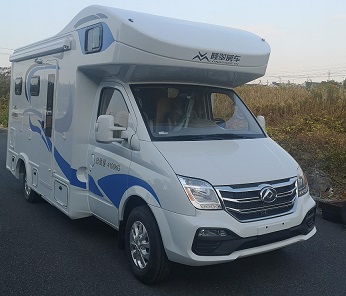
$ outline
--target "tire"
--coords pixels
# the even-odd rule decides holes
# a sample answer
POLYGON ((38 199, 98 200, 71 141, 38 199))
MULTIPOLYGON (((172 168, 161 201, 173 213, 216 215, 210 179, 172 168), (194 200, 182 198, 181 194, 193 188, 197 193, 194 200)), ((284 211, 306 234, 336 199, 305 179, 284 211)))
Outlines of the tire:
POLYGON ((127 220, 125 234, 125 240, 126 254, 128 258, 131 269, 136 278, 143 283, 149 285, 165 280, 169 275, 171 267, 171 263, 168 259, 164 250, 160 232, 155 219, 150 209, 146 206, 138 206, 132 210, 127 220))
POLYGON ((40 199, 40 195, 30 188, 27 182, 27 179, 26 172, 24 169, 24 173, 22 175, 22 188, 23 194, 27 202, 31 203, 35 203, 39 201, 40 199))

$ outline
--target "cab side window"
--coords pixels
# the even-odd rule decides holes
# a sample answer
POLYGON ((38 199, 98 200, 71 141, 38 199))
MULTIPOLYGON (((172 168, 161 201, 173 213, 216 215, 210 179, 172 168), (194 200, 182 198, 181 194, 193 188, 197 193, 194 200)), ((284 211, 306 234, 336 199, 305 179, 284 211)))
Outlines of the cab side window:
POLYGON ((122 126, 127 126, 127 122, 124 122, 124 120, 127 120, 129 111, 126 105, 125 100, 121 92, 114 88, 104 88, 101 93, 101 97, 98 112, 98 116, 103 115, 112 115, 114 118, 115 125, 122 126))

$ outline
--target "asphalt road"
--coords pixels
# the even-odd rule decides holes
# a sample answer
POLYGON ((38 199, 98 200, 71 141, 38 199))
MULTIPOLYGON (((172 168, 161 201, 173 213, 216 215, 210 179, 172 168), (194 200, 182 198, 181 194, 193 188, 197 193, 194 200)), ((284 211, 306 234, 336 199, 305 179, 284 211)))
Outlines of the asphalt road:
POLYGON ((123 251, 117 248, 117 232, 96 219, 90 218, 73 221, 45 201, 35 204, 28 204, 22 196, 19 183, 5 168, 6 146, 6 131, 0 129, 0 295, 160 295, 300 295, 346 295, 346 230, 344 226, 323 220, 319 215, 316 222, 318 230, 317 234, 307 242, 293 245, 277 251, 237 260, 226 264, 203 267, 190 267, 176 264, 168 281, 155 286, 146 286, 138 282, 131 274, 123 251))

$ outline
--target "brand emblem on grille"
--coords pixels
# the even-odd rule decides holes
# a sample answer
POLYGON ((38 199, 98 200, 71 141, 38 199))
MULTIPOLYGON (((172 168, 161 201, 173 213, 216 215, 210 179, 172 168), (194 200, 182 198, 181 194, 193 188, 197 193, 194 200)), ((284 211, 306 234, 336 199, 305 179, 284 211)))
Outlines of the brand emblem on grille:
POLYGON ((267 186, 263 188, 262 189, 260 192, 260 197, 263 202, 267 203, 271 203, 275 201, 277 197, 277 193, 275 189, 274 188, 270 186, 267 186))

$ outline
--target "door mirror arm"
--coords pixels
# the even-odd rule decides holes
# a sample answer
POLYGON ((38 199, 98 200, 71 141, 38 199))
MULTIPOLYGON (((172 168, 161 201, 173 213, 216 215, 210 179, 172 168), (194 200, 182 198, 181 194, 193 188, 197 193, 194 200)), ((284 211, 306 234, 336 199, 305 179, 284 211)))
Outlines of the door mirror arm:
POLYGON ((130 128, 129 128, 125 131, 121 132, 121 138, 129 143, 131 149, 135 151, 140 151, 140 141, 138 137, 135 132, 130 128))

